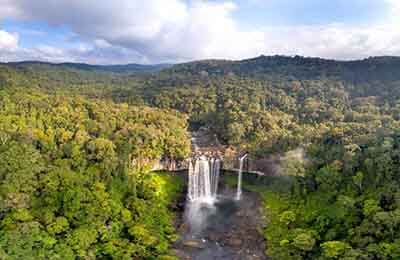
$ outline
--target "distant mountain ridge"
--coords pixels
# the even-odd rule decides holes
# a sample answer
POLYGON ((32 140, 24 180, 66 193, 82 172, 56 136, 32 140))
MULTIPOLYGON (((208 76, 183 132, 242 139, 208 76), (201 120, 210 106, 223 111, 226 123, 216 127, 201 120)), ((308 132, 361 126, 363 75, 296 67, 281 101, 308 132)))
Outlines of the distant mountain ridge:
POLYGON ((241 77, 275 81, 284 78, 288 80, 317 80, 326 78, 348 82, 354 84, 376 81, 400 81, 400 57, 392 56, 384 56, 372 57, 364 59, 344 61, 309 57, 295 56, 267 56, 261 55, 261 56, 249 59, 239 60, 226 60, 218 59, 202 60, 176 64, 156 64, 152 65, 132 64, 104 65, 94 65, 83 63, 55 63, 36 61, 29 61, 2 63, 0 65, 4 65, 18 69, 29 69, 33 72, 43 70, 61 71, 65 69, 69 70, 95 73, 134 74, 138 75, 143 74, 150 74, 165 75, 160 78, 174 78, 178 75, 187 79, 193 78, 236 76, 241 77))
POLYGON ((215 76, 234 75, 244 77, 252 77, 268 79, 279 77, 292 77, 295 79, 309 79, 332 78, 354 82, 359 82, 363 80, 400 80, 400 57, 388 56, 372 57, 360 60, 341 61, 328 59, 303 57, 301 56, 265 56, 263 55, 258 57, 249 59, 235 61, 225 60, 210 60, 196 61, 174 65, 167 70, 171 73, 181 73, 185 74, 215 76))
POLYGON ((63 68, 74 69, 88 71, 98 71, 118 73, 140 73, 157 72, 163 69, 168 68, 172 66, 172 64, 156 64, 152 65, 134 64, 128 64, 106 65, 95 65, 83 63, 74 63, 70 62, 60 63, 56 63, 37 61, 23 61, 19 62, 14 62, 0 63, 0 64, 18 67, 29 66, 47 66, 63 68))
POLYGON ((230 60, 218 59, 198 60, 184 63, 170 64, 153 64, 149 65, 130 63, 132 64, 96 65, 84 63, 75 63, 71 62, 57 63, 37 61, 27 61, 0 63, 0 65, 6 65, 18 67, 31 66, 45 66, 90 71, 121 73, 146 73, 151 72, 155 73, 166 69, 172 73, 181 72, 193 74, 199 74, 199 73, 217 76, 229 74, 233 74, 241 76, 256 76, 262 74, 293 74, 297 79, 301 74, 301 78, 310 78, 327 76, 332 77, 338 76, 347 78, 359 73, 371 72, 381 74, 392 77, 392 70, 395 69, 397 75, 400 68, 400 57, 394 56, 379 56, 356 60, 341 60, 327 59, 315 57, 291 56, 285 56, 281 55, 269 56, 262 55, 254 58, 239 60, 230 60))

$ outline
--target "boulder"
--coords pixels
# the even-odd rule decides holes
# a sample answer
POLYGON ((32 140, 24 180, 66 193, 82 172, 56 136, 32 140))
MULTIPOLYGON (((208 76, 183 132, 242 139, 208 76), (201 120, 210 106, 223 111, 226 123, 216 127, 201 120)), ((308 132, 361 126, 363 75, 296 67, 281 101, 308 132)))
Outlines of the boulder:
POLYGON ((183 242, 183 244, 186 248, 187 247, 199 249, 204 249, 205 246, 204 245, 201 241, 197 240, 187 240, 183 242))
POLYGON ((243 241, 241 239, 233 237, 233 238, 228 239, 227 243, 228 245, 233 247, 236 248, 241 247, 243 243, 243 241))

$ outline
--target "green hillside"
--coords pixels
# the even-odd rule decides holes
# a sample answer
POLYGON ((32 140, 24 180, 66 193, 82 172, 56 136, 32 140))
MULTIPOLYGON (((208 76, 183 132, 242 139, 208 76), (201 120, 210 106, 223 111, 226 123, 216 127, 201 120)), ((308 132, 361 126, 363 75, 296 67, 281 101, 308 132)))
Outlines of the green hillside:
POLYGON ((277 56, 256 58, 242 61, 208 60, 175 65, 154 73, 116 73, 94 67, 87 69, 78 66, 59 66, 47 64, 0 65, 0 141, 0 179, 2 203, 0 207, 0 255, 15 257, 27 255, 54 257, 62 255, 122 259, 157 259, 168 254, 168 245, 174 236, 169 212, 158 192, 160 184, 146 173, 148 169, 132 168, 131 158, 142 158, 144 162, 164 156, 183 159, 189 152, 187 127, 207 126, 226 144, 249 152, 252 159, 263 158, 273 155, 285 158, 293 149, 304 153, 303 161, 287 160, 281 165, 282 173, 275 185, 290 178, 287 189, 276 190, 272 185, 255 185, 247 187, 263 194, 269 223, 265 231, 268 254, 273 259, 400 259, 400 235, 400 57, 377 57, 355 61, 338 61, 313 58, 277 56))

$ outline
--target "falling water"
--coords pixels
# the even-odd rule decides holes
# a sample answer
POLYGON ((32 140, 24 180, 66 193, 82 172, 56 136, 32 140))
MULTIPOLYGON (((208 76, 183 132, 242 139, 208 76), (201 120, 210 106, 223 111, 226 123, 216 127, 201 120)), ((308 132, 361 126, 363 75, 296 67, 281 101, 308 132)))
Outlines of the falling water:
POLYGON ((217 196, 218 186, 220 167, 220 159, 209 158, 202 156, 200 158, 196 159, 194 163, 191 160, 189 163, 189 176, 188 195, 188 199, 193 202, 194 201, 208 202, 211 203, 215 200, 217 196))
POLYGON ((216 198, 218 193, 218 189, 220 170, 220 161, 221 160, 212 158, 210 161, 211 181, 211 192, 213 197, 216 198))
POLYGON ((238 178, 237 189, 236 200, 240 200, 241 199, 242 189, 242 180, 243 164, 244 160, 247 156, 247 154, 245 154, 245 155, 239 158, 239 167, 238 178))
POLYGON ((217 196, 220 167, 220 160, 215 158, 209 158, 205 156, 202 156, 189 161, 189 168, 188 199, 185 210, 185 217, 191 231, 191 234, 195 236, 200 234, 205 227, 209 224, 209 217, 214 214, 216 209, 215 204, 217 196))

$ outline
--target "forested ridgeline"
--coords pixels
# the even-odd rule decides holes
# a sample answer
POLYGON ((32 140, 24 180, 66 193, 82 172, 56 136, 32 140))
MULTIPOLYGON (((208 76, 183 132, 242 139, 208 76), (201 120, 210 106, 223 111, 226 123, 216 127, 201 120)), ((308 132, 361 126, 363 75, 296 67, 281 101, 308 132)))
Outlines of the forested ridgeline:
POLYGON ((28 88, 0 90, 0 259, 169 259, 169 245, 175 238, 172 213, 167 206, 181 192, 182 184, 177 178, 148 173, 151 159, 157 160, 164 156, 172 158, 183 158, 189 153, 189 141, 186 130, 186 120, 173 112, 145 107, 136 107, 80 97, 50 95, 28 88))
POLYGON ((34 86, 49 93, 72 93, 89 97, 107 99, 137 105, 145 104, 158 107, 178 110, 188 114, 191 125, 203 125, 211 127, 224 143, 242 147, 261 157, 272 152, 284 152, 320 138, 323 131, 337 124, 343 128, 361 128, 366 132, 390 125, 400 118, 400 58, 392 57, 379 57, 356 61, 337 61, 314 58, 275 56, 262 56, 257 58, 240 61, 227 61, 213 60, 179 64, 156 73, 141 75, 130 73, 119 74, 96 70, 81 70, 76 67, 63 67, 46 64, 27 63, 0 66, 0 82, 7 82, 7 85, 19 86, 23 85, 34 86))
MULTIPOLYGON (((142 154, 152 159, 165 155, 176 159, 187 154, 186 122, 182 114, 188 115, 191 126, 209 126, 222 142, 250 152, 251 157, 258 158, 280 155, 282 159, 281 172, 286 177, 279 177, 268 184, 249 187, 264 194, 268 224, 265 232, 268 254, 274 259, 400 259, 400 191, 399 187, 400 157, 400 58, 382 57, 346 62, 296 57, 262 57, 241 61, 203 61, 177 65, 157 73, 142 75, 125 73, 121 74, 37 65, 0 66, 0 84, 16 91, 2 93, 3 111, 5 119, 0 124, 12 124, 3 128, 5 144, 9 146, 16 142, 15 147, 30 147, 45 165, 77 173, 86 178, 99 178, 107 194, 114 197, 112 190, 130 184, 133 188, 117 199, 122 206, 135 213, 137 206, 126 206, 126 198, 134 197, 135 203, 143 200, 140 189, 147 187, 145 174, 124 174, 120 176, 135 176, 133 180, 113 185, 120 173, 128 171, 123 163, 142 154), (80 130, 80 124, 89 139, 80 146, 80 130), (71 127, 52 127, 50 133, 44 125, 51 122, 71 127), (129 122, 134 131, 125 131, 123 126, 129 122), (71 109, 56 110, 66 102, 71 109), (25 104, 42 112, 18 107, 25 104), (82 107, 83 114, 68 112, 82 107), (168 111, 147 108, 142 105, 162 108, 168 111), (111 101, 130 105, 113 105, 111 101), (142 112, 149 117, 144 123, 142 112), (107 155, 112 149, 114 156, 107 155), (81 116, 89 119, 80 121, 81 116), (29 94, 31 88, 37 89, 29 94)), ((56 213, 49 223, 39 219, 44 213, 32 209, 47 209, 34 199, 28 203, 18 194, 16 201, 28 206, 21 208, 30 213, 28 220, 3 220, 5 228, 0 241, 10 241, 11 234, 22 234, 17 229, 37 219, 39 232, 60 215, 68 220, 68 229, 52 236, 68 250, 78 250, 68 240, 79 225, 61 213, 56 213)), ((136 236, 129 227, 137 219, 132 212, 132 221, 122 226, 118 243, 111 243, 115 252, 125 252, 124 246, 136 246, 136 236)), ((101 234, 97 232, 96 243, 91 243, 81 252, 108 255, 102 246, 101 234)), ((146 239, 146 245, 142 252, 151 253, 153 257, 161 251, 146 239)), ((32 198, 39 198, 47 190, 41 187, 27 190, 33 194, 32 198)), ((34 175, 40 185, 45 185, 40 176, 52 176, 40 168, 34 175)), ((3 216, 14 216, 19 209, 5 208, 3 216)), ((156 230, 159 224, 145 222, 156 230)), ((151 234, 159 239, 164 237, 157 232, 151 234)), ((17 158, 26 158, 24 149, 17 158)), ((31 187, 22 181, 19 187, 31 187)), ((25 161, 13 159, 16 164, 25 161)), ((60 183, 64 177, 57 177, 60 183)), ((82 215, 81 222, 87 217, 82 215)))

